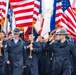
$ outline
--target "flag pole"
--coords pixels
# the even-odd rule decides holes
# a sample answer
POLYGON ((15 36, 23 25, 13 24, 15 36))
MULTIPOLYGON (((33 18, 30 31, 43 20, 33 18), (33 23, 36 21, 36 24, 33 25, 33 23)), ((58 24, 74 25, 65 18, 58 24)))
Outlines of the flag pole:
MULTIPOLYGON (((33 48, 33 44, 32 44, 34 40, 34 38, 33 40, 34 36, 33 27, 36 22, 34 19, 34 15, 33 15, 33 19, 32 26, 32 40, 31 45, 33 48)), ((28 57, 32 58, 32 50, 30 50, 30 56, 28 57)), ((35 3, 37 2, 34 2, 34 4, 33 13, 35 13, 35 3)))
MULTIPOLYGON (((33 34, 34 36, 33 30, 33 26, 35 22, 33 20, 32 27, 32 37, 31 46, 33 42, 33 34)), ((32 50, 30 50, 30 53, 29 58, 32 58, 32 50)))
MULTIPOLYGON (((31 45, 32 47, 33 39, 33 29, 34 21, 33 19, 32 26, 32 36, 31 45)), ((32 58, 32 50, 30 48, 30 53, 29 58, 32 58)), ((34 12, 34 7, 33 9, 33 14, 34 12)))

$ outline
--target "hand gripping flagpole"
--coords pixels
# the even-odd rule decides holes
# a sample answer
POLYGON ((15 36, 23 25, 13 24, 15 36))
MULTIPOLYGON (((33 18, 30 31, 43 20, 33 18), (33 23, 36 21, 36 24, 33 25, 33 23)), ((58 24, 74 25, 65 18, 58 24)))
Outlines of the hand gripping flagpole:
MULTIPOLYGON (((33 27, 36 22, 35 18, 34 20, 35 16, 36 15, 33 15, 33 19, 32 28, 32 40, 30 49, 32 49, 33 45, 32 42, 33 44, 33 37, 34 39, 33 33, 34 35, 33 31, 33 27)), ((34 1, 34 5, 33 14, 35 14, 35 9, 36 11, 35 6, 36 8, 35 4, 38 3, 39 3, 40 6, 40 2, 36 1, 35 3, 34 1)), ((30 53, 29 58, 32 58, 32 50, 30 50, 30 53)), ((39 9, 38 10, 39 12, 39 9)))
MULTIPOLYGON (((33 21, 32 28, 32 37, 31 46, 33 46, 32 42, 33 44, 33 33, 34 35, 33 30, 33 26, 35 23, 35 21, 33 21)), ((32 50, 30 50, 30 53, 29 58, 32 58, 32 50)))

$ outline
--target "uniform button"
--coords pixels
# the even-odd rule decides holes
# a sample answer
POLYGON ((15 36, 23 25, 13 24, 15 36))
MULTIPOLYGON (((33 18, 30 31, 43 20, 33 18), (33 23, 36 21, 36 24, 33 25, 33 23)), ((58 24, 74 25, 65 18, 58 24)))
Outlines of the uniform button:
POLYGON ((49 59, 52 60, 52 58, 49 59))

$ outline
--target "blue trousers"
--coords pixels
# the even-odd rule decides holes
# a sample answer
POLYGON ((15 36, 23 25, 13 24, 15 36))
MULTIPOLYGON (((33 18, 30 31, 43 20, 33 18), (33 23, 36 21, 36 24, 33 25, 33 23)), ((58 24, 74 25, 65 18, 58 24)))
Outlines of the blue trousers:
POLYGON ((3 64, 4 65, 0 65, 0 75, 5 75, 5 65, 3 64))

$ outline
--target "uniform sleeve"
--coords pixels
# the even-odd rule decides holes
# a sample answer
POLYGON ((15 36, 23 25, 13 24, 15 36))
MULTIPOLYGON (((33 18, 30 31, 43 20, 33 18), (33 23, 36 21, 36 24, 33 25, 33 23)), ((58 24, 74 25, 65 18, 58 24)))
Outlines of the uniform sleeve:
POLYGON ((71 53, 73 57, 75 60, 76 63, 76 51, 75 44, 72 43, 70 46, 71 47, 70 50, 71 48, 71 53))
POLYGON ((47 51, 52 50, 53 50, 53 47, 54 43, 50 44, 50 41, 48 41, 44 44, 43 49, 45 50, 49 50, 47 51))
POLYGON ((27 46, 29 46, 28 42, 25 41, 24 48, 25 52, 28 53, 30 52, 30 48, 27 46))
POLYGON ((25 50, 28 54, 30 52, 30 48, 28 48, 27 45, 25 50))
POLYGON ((4 56, 5 62, 8 61, 8 44, 6 42, 4 49, 4 56))
POLYGON ((25 65, 26 61, 26 47, 27 45, 25 40, 23 43, 24 44, 23 51, 23 64, 25 67, 26 63, 25 65))
POLYGON ((41 44, 36 42, 35 45, 34 49, 33 47, 33 52, 37 52, 38 53, 42 51, 42 46, 40 45, 41 44))

